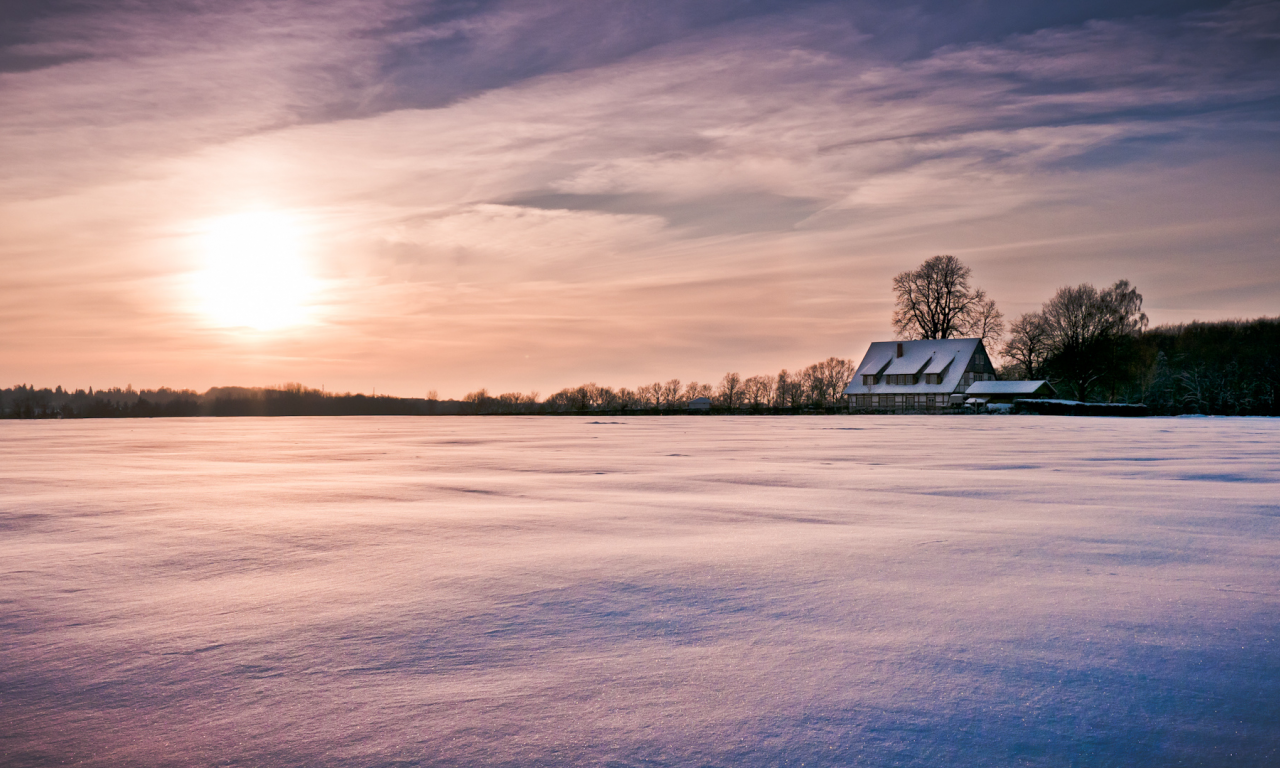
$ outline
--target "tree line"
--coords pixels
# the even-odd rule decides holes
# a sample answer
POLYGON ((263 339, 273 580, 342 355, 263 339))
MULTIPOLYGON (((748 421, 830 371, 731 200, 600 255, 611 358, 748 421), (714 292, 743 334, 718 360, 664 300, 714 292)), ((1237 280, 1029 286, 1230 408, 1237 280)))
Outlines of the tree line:
POLYGON ((580 413, 584 412, 637 413, 661 413, 688 410, 689 403, 698 398, 708 398, 714 412, 781 413, 840 410, 845 404, 842 392, 853 377, 857 362, 849 359, 832 357, 797 371, 782 370, 776 375, 757 375, 744 378, 737 372, 728 372, 716 385, 694 382, 683 383, 678 379, 642 385, 635 388, 614 388, 591 383, 563 389, 539 402, 537 393, 508 393, 492 395, 483 389, 469 393, 462 399, 472 413, 580 413))
POLYGON ((266 388, 215 387, 202 394, 191 390, 160 389, 135 391, 132 387, 97 390, 38 389, 24 384, 0 391, 0 416, 7 418, 131 418, 221 416, 311 416, 459 414, 464 410, 460 402, 344 393, 331 393, 294 384, 266 388))
POLYGON ((619 389, 591 383, 564 389, 540 401, 537 392, 490 395, 485 388, 468 394, 461 400, 442 400, 433 392, 423 399, 326 392, 294 383, 267 388, 215 387, 203 393, 165 388, 135 391, 132 387, 97 390, 38 389, 24 384, 0 390, 0 417, 37 419, 56 418, 128 418, 217 416, 467 415, 478 414, 664 413, 687 412, 689 401, 701 397, 709 398, 712 412, 783 413, 839 410, 843 404, 842 391, 852 378, 856 365, 855 361, 833 357, 798 371, 781 370, 776 376, 752 376, 744 379, 736 372, 727 373, 717 385, 675 380, 619 389))
POLYGON ((940 255, 896 276, 893 283, 896 296, 893 324, 900 339, 983 338, 989 352, 1001 360, 1000 379, 1048 379, 1063 397, 1079 401, 1145 404, 1154 414, 1280 415, 1280 318, 1193 323, 1150 328, 1139 290, 1124 278, 1101 290, 1088 283, 1062 287, 1037 310, 1014 319, 1006 333, 1002 315, 985 293, 971 285, 971 270, 954 256, 940 255))
POLYGON ((1011 378, 1047 378, 1063 396, 1082 401, 1146 404, 1152 414, 1171 415, 1187 414, 1280 416, 1280 318, 1203 322, 1139 329, 1134 326, 1146 319, 1131 308, 1137 305, 1125 280, 1099 292, 1087 285, 1062 290, 1039 312, 1016 320, 1004 352, 1009 361, 1001 375, 1011 378))

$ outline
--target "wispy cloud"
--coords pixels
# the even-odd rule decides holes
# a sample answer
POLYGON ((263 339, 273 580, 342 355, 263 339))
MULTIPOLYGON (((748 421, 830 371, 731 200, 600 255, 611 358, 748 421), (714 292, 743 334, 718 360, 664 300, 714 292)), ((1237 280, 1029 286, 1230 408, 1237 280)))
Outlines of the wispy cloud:
MULTIPOLYGON (((1280 23, 1274 4, 1241 4, 1160 16, 1027 20, 1005 34, 939 38, 938 10, 922 6, 913 27, 885 5, 772 5, 745 16, 714 2, 699 12, 636 4, 499 3, 477 6, 391 3, 265 4, 97 12, 32 22, 32 39, 9 47, 55 64, 1 74, 0 144, 7 173, 0 185, 0 257, 12 283, 33 286, 6 321, 26 330, 116 327, 104 345, 125 349, 139 322, 184 341, 173 359, 229 354, 166 287, 191 268, 189 234, 200 220, 256 205, 285 208, 311 220, 316 267, 329 282, 323 333, 287 339, 298 379, 357 356, 402 386, 555 388, 580 375, 605 380, 672 374, 706 379, 722 367, 779 367, 830 354, 857 355, 860 345, 886 332, 888 276, 936 252, 961 251, 1008 309, 1034 306, 1060 283, 1129 277, 1145 287, 1156 321, 1266 312, 1278 296, 1255 291, 1233 305, 1230 292, 1275 267, 1275 145, 1280 62, 1273 49, 1280 23), (115 299, 53 317, 47 307, 96 284, 115 299), (1209 276, 1197 256, 1223 262, 1209 276), (938 42, 925 49, 907 27, 938 42), (600 353, 623 339, 628 353, 600 353)), ((34 366, 43 356, 27 349, 17 360, 34 366)))

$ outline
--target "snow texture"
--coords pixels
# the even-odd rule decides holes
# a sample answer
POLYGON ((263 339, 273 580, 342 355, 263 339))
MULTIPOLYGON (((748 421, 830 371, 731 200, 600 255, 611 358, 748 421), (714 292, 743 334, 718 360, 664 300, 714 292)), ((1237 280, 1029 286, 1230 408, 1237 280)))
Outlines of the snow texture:
POLYGON ((781 766, 1259 766, 1280 764, 1280 421, 1257 419, 1134 419, 831 416, 825 417, 621 418, 612 423, 573 417, 93 420, 0 423, 0 764, 106 766, 781 766))

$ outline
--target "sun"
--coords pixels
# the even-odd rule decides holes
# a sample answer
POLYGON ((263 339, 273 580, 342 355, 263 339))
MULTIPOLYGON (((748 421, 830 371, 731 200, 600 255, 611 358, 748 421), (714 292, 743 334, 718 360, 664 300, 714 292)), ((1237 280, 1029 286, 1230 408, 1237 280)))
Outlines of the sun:
POLYGON ((268 330, 275 330, 304 323, 310 314, 307 302, 314 290, 315 281, 303 256, 303 229, 293 216, 277 212, 250 212, 214 219, 201 232, 204 269, 195 276, 195 287, 203 313, 219 326, 268 330))

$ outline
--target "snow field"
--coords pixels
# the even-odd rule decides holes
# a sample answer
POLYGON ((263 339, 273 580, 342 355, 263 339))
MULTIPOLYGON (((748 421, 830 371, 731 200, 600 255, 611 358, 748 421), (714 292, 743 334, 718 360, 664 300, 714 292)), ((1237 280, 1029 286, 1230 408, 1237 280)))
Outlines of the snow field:
POLYGON ((1056 417, 784 417, 199 419, 0 423, 0 763, 7 765, 603 765, 620 766, 911 765, 1270 765, 1280 761, 1280 458, 1280 422, 1260 419, 1091 419, 1056 417))

